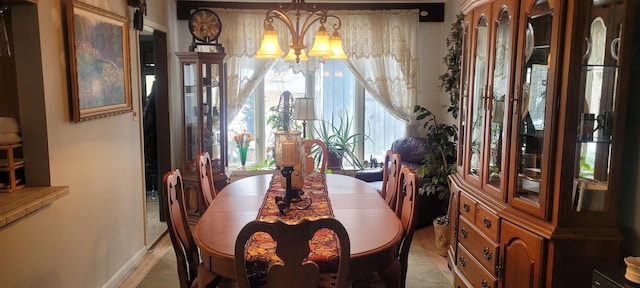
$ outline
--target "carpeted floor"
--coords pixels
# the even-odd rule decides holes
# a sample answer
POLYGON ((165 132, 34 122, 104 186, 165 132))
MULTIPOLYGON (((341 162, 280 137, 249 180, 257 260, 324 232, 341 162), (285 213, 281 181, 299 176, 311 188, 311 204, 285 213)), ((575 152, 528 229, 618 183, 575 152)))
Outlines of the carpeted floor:
MULTIPOLYGON (((409 256, 409 265, 406 283, 406 288, 429 288, 452 287, 451 282, 447 279, 433 262, 427 255, 427 251, 420 245, 412 245, 411 246, 409 256)), ((140 288, 170 288, 179 287, 175 255, 171 246, 149 272, 138 286, 140 288)), ((372 275, 353 285, 354 288, 372 288, 385 287, 376 275, 372 275)))

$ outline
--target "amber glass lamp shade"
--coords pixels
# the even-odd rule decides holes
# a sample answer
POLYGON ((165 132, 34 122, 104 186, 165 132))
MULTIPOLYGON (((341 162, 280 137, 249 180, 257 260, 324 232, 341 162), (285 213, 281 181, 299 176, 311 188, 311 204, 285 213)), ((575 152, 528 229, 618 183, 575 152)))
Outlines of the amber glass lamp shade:
POLYGON ((265 30, 261 44, 260 49, 257 51, 256 56, 257 59, 273 59, 281 57, 284 53, 280 47, 278 40, 277 30, 265 30))
POLYGON ((329 32, 321 28, 317 32, 314 38, 314 43, 311 49, 308 54, 310 56, 322 56, 322 57, 330 55, 332 53, 330 49, 329 38, 329 32))
POLYGON ((343 49, 342 42, 342 38, 339 36, 334 34, 329 38, 329 42, 331 54, 327 56, 323 57, 326 59, 346 59, 348 58, 346 54, 343 49))
MULTIPOLYGON (((295 50, 292 48, 290 48, 288 53, 287 56, 285 56, 284 60, 287 61, 296 61, 296 57, 295 50)), ((302 61, 307 61, 309 60, 304 49, 301 49, 300 52, 299 59, 297 60, 302 61)))

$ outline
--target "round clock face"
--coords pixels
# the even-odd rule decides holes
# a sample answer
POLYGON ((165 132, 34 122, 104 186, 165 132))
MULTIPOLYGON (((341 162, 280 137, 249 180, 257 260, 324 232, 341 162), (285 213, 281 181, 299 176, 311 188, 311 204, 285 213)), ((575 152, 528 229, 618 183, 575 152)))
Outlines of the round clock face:
POLYGON ((217 14, 212 11, 208 9, 197 9, 192 15, 189 20, 189 27, 190 31, 194 38, 200 41, 205 43, 209 43, 217 39, 220 34, 221 30, 221 23, 220 19, 217 14))

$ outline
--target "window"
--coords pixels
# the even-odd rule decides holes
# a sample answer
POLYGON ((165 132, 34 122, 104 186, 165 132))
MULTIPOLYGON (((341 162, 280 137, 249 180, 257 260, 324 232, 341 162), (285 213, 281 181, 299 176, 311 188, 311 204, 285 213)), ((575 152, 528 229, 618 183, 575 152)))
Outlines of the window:
MULTIPOLYGON (((282 92, 286 90, 290 91, 295 99, 310 94, 315 94, 316 102, 316 116, 324 120, 339 125, 336 121, 340 121, 338 113, 345 113, 353 118, 354 133, 362 133, 369 136, 369 140, 359 147, 356 152, 364 162, 374 158, 379 162, 383 161, 386 151, 390 148, 393 141, 403 136, 405 129, 404 123, 390 114, 370 95, 357 82, 354 76, 343 61, 337 60, 327 60, 320 66, 315 75, 305 75, 293 72, 289 64, 280 58, 265 75, 263 83, 256 88, 248 99, 242 110, 229 125, 229 140, 228 165, 232 169, 240 166, 238 152, 232 139, 236 132, 247 131, 254 135, 258 135, 250 146, 247 158, 247 166, 264 165, 264 161, 272 160, 271 147, 274 141, 271 128, 267 126, 266 120, 271 114, 270 108, 277 105, 282 92)), ((313 136, 313 128, 310 122, 307 128, 307 133, 313 136)), ((296 124, 302 129, 301 124, 298 120, 296 124)))

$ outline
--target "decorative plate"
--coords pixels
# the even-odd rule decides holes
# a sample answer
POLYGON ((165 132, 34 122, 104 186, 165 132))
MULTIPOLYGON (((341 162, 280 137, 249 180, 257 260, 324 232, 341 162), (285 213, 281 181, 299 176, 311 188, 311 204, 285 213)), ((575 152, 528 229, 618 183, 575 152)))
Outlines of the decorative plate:
POLYGON ((525 55, 525 62, 527 62, 530 58, 533 52, 535 39, 533 27, 529 22, 526 30, 525 55))
POLYGON ((217 14, 212 11, 208 9, 197 9, 191 16, 189 20, 189 29, 194 38, 204 43, 209 43, 215 41, 219 37, 221 30, 221 23, 220 19, 217 14))

